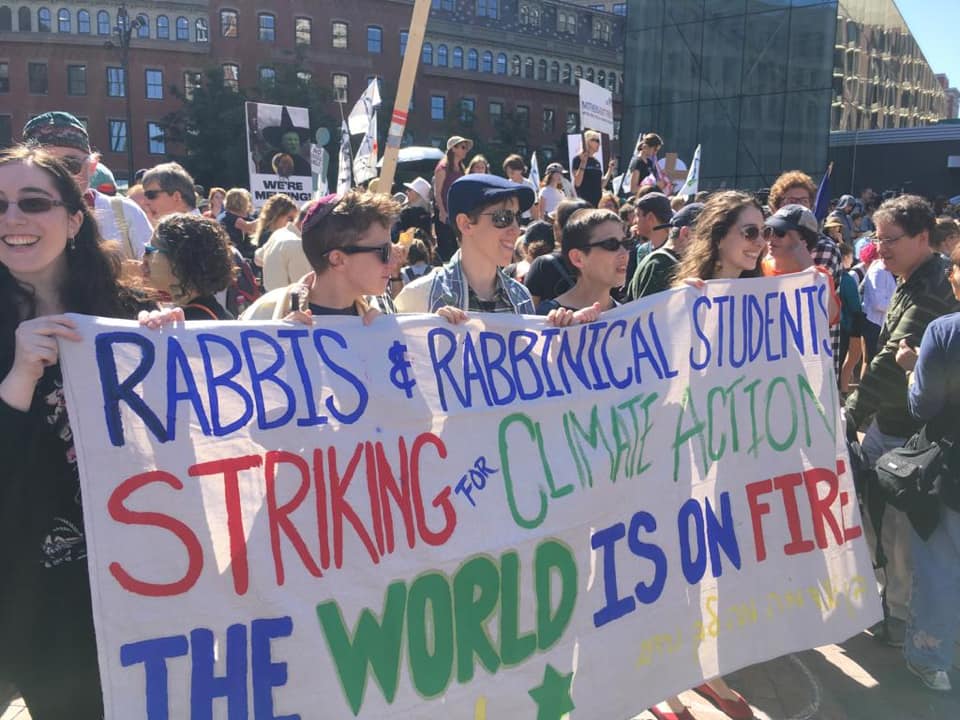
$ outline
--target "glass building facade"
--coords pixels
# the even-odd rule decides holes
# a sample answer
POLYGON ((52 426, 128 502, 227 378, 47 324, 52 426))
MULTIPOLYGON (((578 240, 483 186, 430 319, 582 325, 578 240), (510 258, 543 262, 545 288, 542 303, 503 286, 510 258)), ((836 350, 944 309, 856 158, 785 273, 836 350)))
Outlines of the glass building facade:
POLYGON ((724 187, 755 189, 768 188, 784 169, 801 169, 818 178, 825 169, 833 99, 833 74, 838 2, 789 0, 632 0, 628 1, 624 83, 623 154, 632 152, 631 135, 656 130, 664 139, 666 152, 675 152, 688 163, 697 144, 702 145, 700 188, 709 189, 724 187))

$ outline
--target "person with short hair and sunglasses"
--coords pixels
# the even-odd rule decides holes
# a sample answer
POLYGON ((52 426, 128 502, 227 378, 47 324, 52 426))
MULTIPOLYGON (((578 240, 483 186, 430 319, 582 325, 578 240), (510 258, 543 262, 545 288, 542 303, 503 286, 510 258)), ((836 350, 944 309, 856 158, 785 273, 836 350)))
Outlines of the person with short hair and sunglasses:
POLYGON ((286 319, 311 324, 316 316, 333 315, 361 317, 366 326, 381 312, 392 312, 392 308, 378 299, 385 291, 390 278, 393 246, 390 240, 390 229, 400 210, 399 204, 389 196, 362 190, 352 190, 341 196, 334 194, 313 201, 304 213, 301 228, 302 248, 313 271, 298 282, 270 291, 253 303, 241 316, 241 320, 260 319, 286 319))
POLYGON ((157 165, 147 171, 141 181, 147 214, 152 224, 156 226, 163 217, 171 213, 201 214, 197 207, 197 197, 193 178, 179 163, 169 162, 157 165))
POLYGON ((91 210, 97 223, 102 239, 116 241, 125 259, 138 262, 143 256, 144 246, 149 242, 153 229, 145 212, 132 200, 119 196, 108 196, 90 187, 90 179, 99 164, 99 154, 92 152, 86 127, 74 116, 65 112, 55 111, 41 114, 28 121, 22 131, 23 143, 40 145, 47 152, 59 159, 73 176, 83 193, 84 201, 91 210))
POLYGON ((561 242, 562 258, 577 281, 572 288, 555 298, 542 302, 537 309, 538 314, 547 315, 552 311, 562 308, 572 311, 587 309, 602 312, 620 305, 611 295, 611 290, 624 285, 630 252, 634 249, 635 241, 627 234, 626 229, 618 214, 610 210, 596 209, 584 209, 573 214, 563 230, 561 242))

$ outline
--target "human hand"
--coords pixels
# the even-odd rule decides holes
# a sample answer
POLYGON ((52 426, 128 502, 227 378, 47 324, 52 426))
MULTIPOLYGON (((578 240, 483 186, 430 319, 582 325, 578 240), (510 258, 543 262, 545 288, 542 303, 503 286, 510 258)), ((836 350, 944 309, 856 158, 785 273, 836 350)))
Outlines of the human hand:
POLYGON ((437 315, 447 320, 448 323, 456 325, 465 322, 468 318, 467 313, 458 307, 450 306, 444 306, 436 311, 437 315))
POLYGON ((598 302, 590 306, 574 311, 573 316, 573 324, 584 324, 594 322, 598 320, 602 311, 600 304, 598 302))
POLYGON ((284 321, 295 322, 308 326, 313 326, 313 319, 312 312, 308 309, 306 310, 298 310, 288 313, 283 319, 284 321))
POLYGON ((684 278, 682 281, 685 285, 701 290, 705 289, 705 281, 699 278, 689 277, 691 278, 684 278))
POLYGON ((34 384, 42 377, 45 368, 58 362, 58 352, 57 337, 77 342, 81 340, 74 321, 64 315, 49 315, 21 322, 15 332, 15 343, 14 360, 9 375, 34 384))
POLYGON ((914 370, 917 360, 918 355, 916 349, 910 346, 905 339, 901 339, 899 343, 895 358, 898 365, 904 370, 909 372, 914 370))
POLYGON ((556 327, 566 327, 574 323, 574 311, 566 308, 556 308, 549 311, 546 317, 547 324, 556 327))
POLYGON ((370 308, 362 314, 362 322, 365 327, 370 325, 379 315, 384 314, 377 308, 370 308))
POLYGON ((182 322, 185 320, 183 308, 178 307, 149 311, 145 310, 140 311, 137 318, 140 325, 149 329, 155 330, 165 325, 177 322, 182 322))
POLYGON ((616 172, 618 164, 617 159, 611 159, 608 164, 608 169, 611 174, 616 172))

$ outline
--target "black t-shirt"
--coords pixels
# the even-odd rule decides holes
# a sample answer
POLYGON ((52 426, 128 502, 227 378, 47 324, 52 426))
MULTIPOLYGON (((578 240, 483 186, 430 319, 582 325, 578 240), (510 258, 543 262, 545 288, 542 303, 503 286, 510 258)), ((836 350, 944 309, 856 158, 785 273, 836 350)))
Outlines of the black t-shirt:
MULTIPOLYGON (((600 163, 596 158, 591 156, 587 158, 582 181, 579 187, 576 187, 577 196, 591 203, 594 207, 598 207, 602 194, 602 184, 603 172, 600 163)), ((579 154, 573 161, 573 168, 574 174, 580 167, 581 163, 579 154)))
POLYGON ((183 306, 184 315, 186 320, 231 320, 235 319, 234 315, 224 308, 216 299, 213 295, 194 298, 187 304, 183 306))
POLYGON ((575 280, 565 266, 562 258, 556 254, 548 254, 536 258, 531 264, 526 274, 524 283, 532 295, 537 297, 541 301, 552 299, 562 294, 574 286, 575 280))
POLYGON ((320 315, 333 316, 331 315, 346 316, 358 316, 358 311, 355 303, 345 308, 331 308, 310 303, 309 308, 312 314, 316 316, 320 315))

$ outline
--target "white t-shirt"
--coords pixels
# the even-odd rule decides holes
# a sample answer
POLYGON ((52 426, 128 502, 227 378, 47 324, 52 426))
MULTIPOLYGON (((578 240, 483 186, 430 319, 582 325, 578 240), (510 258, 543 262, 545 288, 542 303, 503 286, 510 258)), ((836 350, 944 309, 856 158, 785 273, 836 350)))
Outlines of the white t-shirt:
POLYGON ((290 222, 286 227, 273 231, 263 248, 258 248, 255 255, 255 262, 263 268, 263 284, 268 291, 287 286, 299 280, 312 269, 303 251, 302 240, 294 224, 290 222))
POLYGON ((560 203, 566 198, 564 191, 553 186, 546 186, 540 190, 540 200, 541 218, 546 214, 552 214, 560 203))
POLYGON ((94 194, 94 207, 92 211, 98 224, 101 236, 105 239, 118 242, 124 254, 129 259, 142 259, 144 252, 144 248, 152 236, 153 229, 147 217, 141 208, 133 201, 121 196, 119 198, 128 228, 130 245, 127 244, 127 238, 117 224, 115 214, 111 204, 111 197, 91 189, 94 194), (131 246, 134 256, 130 258, 131 246))
POLYGON ((864 279, 862 293, 863 309, 868 320, 874 324, 883 327, 887 310, 889 306, 896 288, 896 279, 886 268, 881 258, 877 259, 870 266, 864 279))

